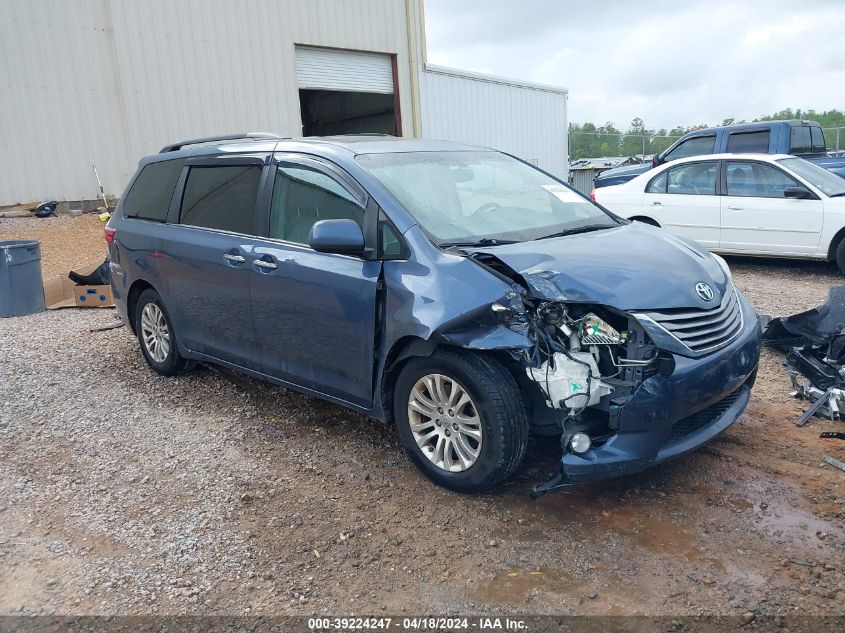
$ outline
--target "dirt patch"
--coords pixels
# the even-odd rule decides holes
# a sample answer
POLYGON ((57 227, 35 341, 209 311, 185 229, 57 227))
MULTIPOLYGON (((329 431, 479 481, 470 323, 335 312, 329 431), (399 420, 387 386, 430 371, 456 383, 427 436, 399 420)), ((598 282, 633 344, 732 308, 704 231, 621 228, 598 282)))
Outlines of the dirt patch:
POLYGON ((103 236, 104 223, 99 220, 96 214, 86 214, 81 216, 62 215, 40 219, 33 217, 0 219, 0 241, 10 240, 33 239, 41 241, 41 260, 42 276, 46 278, 67 273, 88 263, 102 261, 107 255, 107 246, 103 236))

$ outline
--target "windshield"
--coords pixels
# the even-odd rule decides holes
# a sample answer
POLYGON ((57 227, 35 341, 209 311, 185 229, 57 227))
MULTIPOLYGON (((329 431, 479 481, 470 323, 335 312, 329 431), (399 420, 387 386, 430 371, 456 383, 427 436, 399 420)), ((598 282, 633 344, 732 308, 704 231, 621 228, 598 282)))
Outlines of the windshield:
POLYGON ((787 158, 776 161, 806 180, 829 197, 845 195, 845 180, 833 173, 819 166, 800 158, 787 158))
POLYGON ((420 152, 361 155, 356 158, 360 165, 382 183, 438 245, 487 243, 491 244, 538 239, 569 231, 600 229, 618 225, 616 221, 595 205, 566 186, 540 171, 506 155, 493 151, 420 152))

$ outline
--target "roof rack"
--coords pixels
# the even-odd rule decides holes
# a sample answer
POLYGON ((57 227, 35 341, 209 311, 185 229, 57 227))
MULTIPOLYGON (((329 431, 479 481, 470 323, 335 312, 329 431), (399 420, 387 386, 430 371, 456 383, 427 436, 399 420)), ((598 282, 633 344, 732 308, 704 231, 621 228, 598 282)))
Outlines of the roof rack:
POLYGON ((286 138, 274 134, 266 133, 239 133, 233 134, 194 139, 186 140, 164 146, 159 153, 164 153, 177 151, 188 145, 196 145, 221 141, 238 140, 251 140, 255 141, 268 140, 280 140, 286 138))

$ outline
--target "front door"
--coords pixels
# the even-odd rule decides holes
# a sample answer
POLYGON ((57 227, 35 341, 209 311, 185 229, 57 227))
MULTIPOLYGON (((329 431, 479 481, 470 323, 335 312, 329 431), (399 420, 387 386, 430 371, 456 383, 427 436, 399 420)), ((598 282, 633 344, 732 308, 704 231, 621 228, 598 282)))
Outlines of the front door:
POLYGON ((274 166, 272 194, 266 237, 257 240, 249 262, 252 309, 260 355, 261 372, 363 406, 371 405, 376 309, 376 293, 382 262, 349 256, 319 253, 308 247, 309 232, 316 221, 328 219, 351 219, 364 226, 366 194, 342 172, 321 161, 288 155, 274 166))
POLYGON ((157 262, 166 285, 164 300, 181 343, 190 349, 221 360, 248 367, 255 352, 255 340, 250 310, 249 275, 257 224, 257 196, 263 169, 263 158, 251 158, 201 160, 189 162, 179 205, 171 222, 164 226, 157 247, 157 262))
POLYGON ((643 199, 643 213, 656 219, 661 226, 674 233, 696 241, 706 248, 717 248, 720 240, 720 205, 716 190, 718 167, 718 161, 704 161, 673 166, 657 176, 648 183, 643 199))
POLYGON ((798 182, 775 166, 767 163, 751 161, 725 161, 725 194, 722 198, 722 225, 721 250, 730 251, 781 254, 796 254, 815 253, 818 247, 823 221, 823 204, 821 200, 784 198, 784 188, 799 186, 798 182))

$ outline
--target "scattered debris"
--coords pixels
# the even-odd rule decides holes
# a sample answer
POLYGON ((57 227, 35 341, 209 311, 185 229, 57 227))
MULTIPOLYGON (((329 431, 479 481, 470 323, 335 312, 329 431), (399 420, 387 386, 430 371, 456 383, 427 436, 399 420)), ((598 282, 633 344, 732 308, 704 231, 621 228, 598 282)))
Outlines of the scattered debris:
POLYGON ((72 307, 88 308, 109 307, 114 306, 110 284, 110 271, 108 258, 99 265, 95 262, 64 275, 59 275, 45 280, 43 284, 46 306, 48 310, 72 307))
POLYGON ((32 213, 39 218, 46 218, 52 216, 56 217, 56 209, 58 205, 58 201, 41 202, 34 208, 32 209, 32 213))
POLYGON ((812 405, 795 424, 802 427, 814 415, 820 415, 835 420, 840 420, 840 404, 845 404, 845 285, 831 288, 827 302, 816 308, 790 316, 772 319, 766 326, 763 337, 765 343, 788 353, 785 366, 793 385, 793 396, 811 401, 812 405))
POLYGON ((825 439, 836 439, 845 440, 845 432, 823 432, 820 434, 820 438, 825 439))
MULTIPOLYGON (((791 393, 795 397, 814 399, 814 403, 809 408, 799 419, 796 423, 797 426, 804 426, 809 420, 814 415, 825 405, 827 410, 832 413, 835 407, 838 415, 838 409, 836 403, 836 398, 833 394, 834 389, 829 389, 819 395, 815 394, 820 391, 811 387, 807 387, 800 390, 797 389, 791 393), (831 397, 834 397, 833 402, 831 402, 831 397)), ((793 376, 793 387, 795 385, 793 376)))
POLYGON ((73 271, 68 273, 68 278, 78 285, 106 285, 110 284, 110 258, 107 256, 105 260, 92 272, 87 274, 73 271))
POLYGON ((116 323, 96 328, 89 329, 89 332, 93 333, 107 331, 117 329, 122 327, 126 324, 120 317, 116 317, 117 321, 116 323))
POLYGON ((107 212, 108 204, 106 196, 96 165, 92 164, 92 168, 96 178, 98 185, 100 194, 102 198, 105 207, 107 212))
POLYGON ((822 456, 823 461, 845 472, 845 463, 841 461, 827 455, 822 456))
POLYGON ((0 213, 0 218, 12 218, 31 217, 32 208, 26 205, 17 205, 13 207, 7 208, 0 213))

